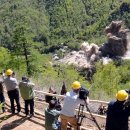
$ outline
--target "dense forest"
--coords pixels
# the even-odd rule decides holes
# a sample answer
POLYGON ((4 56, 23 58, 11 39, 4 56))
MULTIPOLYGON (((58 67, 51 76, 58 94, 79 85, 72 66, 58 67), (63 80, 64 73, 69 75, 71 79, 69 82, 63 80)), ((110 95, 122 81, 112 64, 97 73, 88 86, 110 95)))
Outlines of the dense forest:
MULTIPOLYGON (((106 41, 106 38, 104 34, 104 28, 113 20, 122 20, 125 27, 130 28, 130 0, 65 0, 0 0, 0 69, 1 71, 5 69, 10 68, 17 72, 19 77, 26 74, 32 77, 36 80, 37 84, 43 86, 47 84, 51 85, 51 84, 59 86, 64 79, 68 83, 69 83, 77 79, 84 83, 90 85, 81 74, 77 72, 75 66, 66 66, 62 65, 57 67, 57 66, 52 68, 51 65, 52 53, 56 53, 64 45, 69 47, 69 50, 78 50, 80 45, 84 41, 86 41, 100 45, 106 41), (51 83, 47 83, 51 80, 51 83)), ((95 82, 95 86, 98 88, 106 86, 108 88, 107 93, 109 96, 114 88, 116 90, 124 85, 127 87, 130 82, 129 75, 130 68, 129 61, 126 63, 123 62, 121 66, 117 66, 113 63, 107 66, 103 67, 97 64, 97 71, 94 76, 95 82), (114 75, 118 77, 109 84, 108 84, 114 75), (109 71, 113 69, 110 73, 109 71), (102 83, 103 79, 105 81, 102 83)), ((104 87, 103 91, 107 91, 104 87)))

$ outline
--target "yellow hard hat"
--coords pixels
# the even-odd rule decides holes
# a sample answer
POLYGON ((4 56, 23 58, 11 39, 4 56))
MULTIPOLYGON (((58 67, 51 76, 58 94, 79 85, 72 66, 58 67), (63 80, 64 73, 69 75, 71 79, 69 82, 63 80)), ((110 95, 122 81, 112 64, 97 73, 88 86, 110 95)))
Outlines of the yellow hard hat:
POLYGON ((13 71, 10 69, 9 68, 6 72, 7 77, 8 76, 12 75, 13 71))
POLYGON ((74 89, 78 89, 82 87, 81 86, 80 82, 76 81, 75 80, 72 84, 72 88, 74 89))
POLYGON ((124 101, 128 99, 128 94, 125 90, 121 90, 117 92, 116 97, 118 101, 124 101))

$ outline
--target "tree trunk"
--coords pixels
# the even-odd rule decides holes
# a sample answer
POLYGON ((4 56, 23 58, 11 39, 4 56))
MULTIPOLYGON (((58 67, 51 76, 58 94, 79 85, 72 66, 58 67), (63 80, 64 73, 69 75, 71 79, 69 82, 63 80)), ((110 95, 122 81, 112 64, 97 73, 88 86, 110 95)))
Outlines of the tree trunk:
POLYGON ((25 59, 27 70, 27 74, 30 75, 31 71, 30 72, 29 59, 28 58, 26 45, 24 42, 23 46, 25 59))

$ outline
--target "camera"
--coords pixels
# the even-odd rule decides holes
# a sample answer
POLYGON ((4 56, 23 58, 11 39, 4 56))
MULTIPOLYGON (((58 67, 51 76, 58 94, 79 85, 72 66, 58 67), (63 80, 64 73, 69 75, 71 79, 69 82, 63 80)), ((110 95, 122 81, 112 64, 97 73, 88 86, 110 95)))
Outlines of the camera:
POLYGON ((86 89, 87 88, 81 87, 79 91, 79 98, 83 100, 86 100, 89 95, 89 91, 86 89))
POLYGON ((128 94, 128 98, 124 103, 124 107, 130 107, 130 90, 125 90, 128 94))
POLYGON ((126 90, 128 89, 124 90, 130 95, 130 90, 126 90))
POLYGON ((55 100, 55 109, 59 111, 63 110, 62 109, 61 102, 60 104, 59 100, 55 100))

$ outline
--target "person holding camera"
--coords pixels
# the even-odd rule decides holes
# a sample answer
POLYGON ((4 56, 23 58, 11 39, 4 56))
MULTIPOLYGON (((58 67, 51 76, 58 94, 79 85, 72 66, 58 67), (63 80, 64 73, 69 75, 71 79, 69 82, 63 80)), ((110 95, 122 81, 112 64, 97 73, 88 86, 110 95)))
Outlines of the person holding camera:
POLYGON ((50 100, 48 108, 45 109, 45 129, 48 130, 60 130, 60 122, 58 120, 59 114, 60 116, 60 110, 59 112, 56 108, 56 101, 54 100, 50 100))
POLYGON ((25 104, 25 113, 27 117, 30 113, 30 117, 34 116, 34 101, 35 95, 34 90, 35 84, 30 81, 26 76, 23 76, 22 79, 22 81, 20 81, 19 86, 21 95, 24 100, 25 104), (29 108, 30 106, 30 112, 29 110, 28 106, 29 108))
POLYGON ((64 102, 63 107, 61 111, 60 117, 61 119, 61 130, 66 130, 67 128, 68 121, 74 129, 75 130, 77 130, 78 126, 77 124, 77 120, 75 115, 75 111, 76 107, 80 104, 85 104, 85 100, 86 100, 87 105, 89 102, 89 98, 87 97, 84 101, 84 99, 80 99, 79 96, 79 91, 81 87, 80 82, 76 81, 75 80, 72 84, 72 91, 66 93, 66 97, 64 98, 64 102))
POLYGON ((126 106, 125 107, 125 102, 126 102, 129 96, 127 92, 125 90, 121 90, 117 92, 116 97, 117 100, 116 101, 112 101, 108 104, 107 115, 106 122, 106 126, 105 130, 128 130, 128 119, 130 115, 130 105, 126 106))

